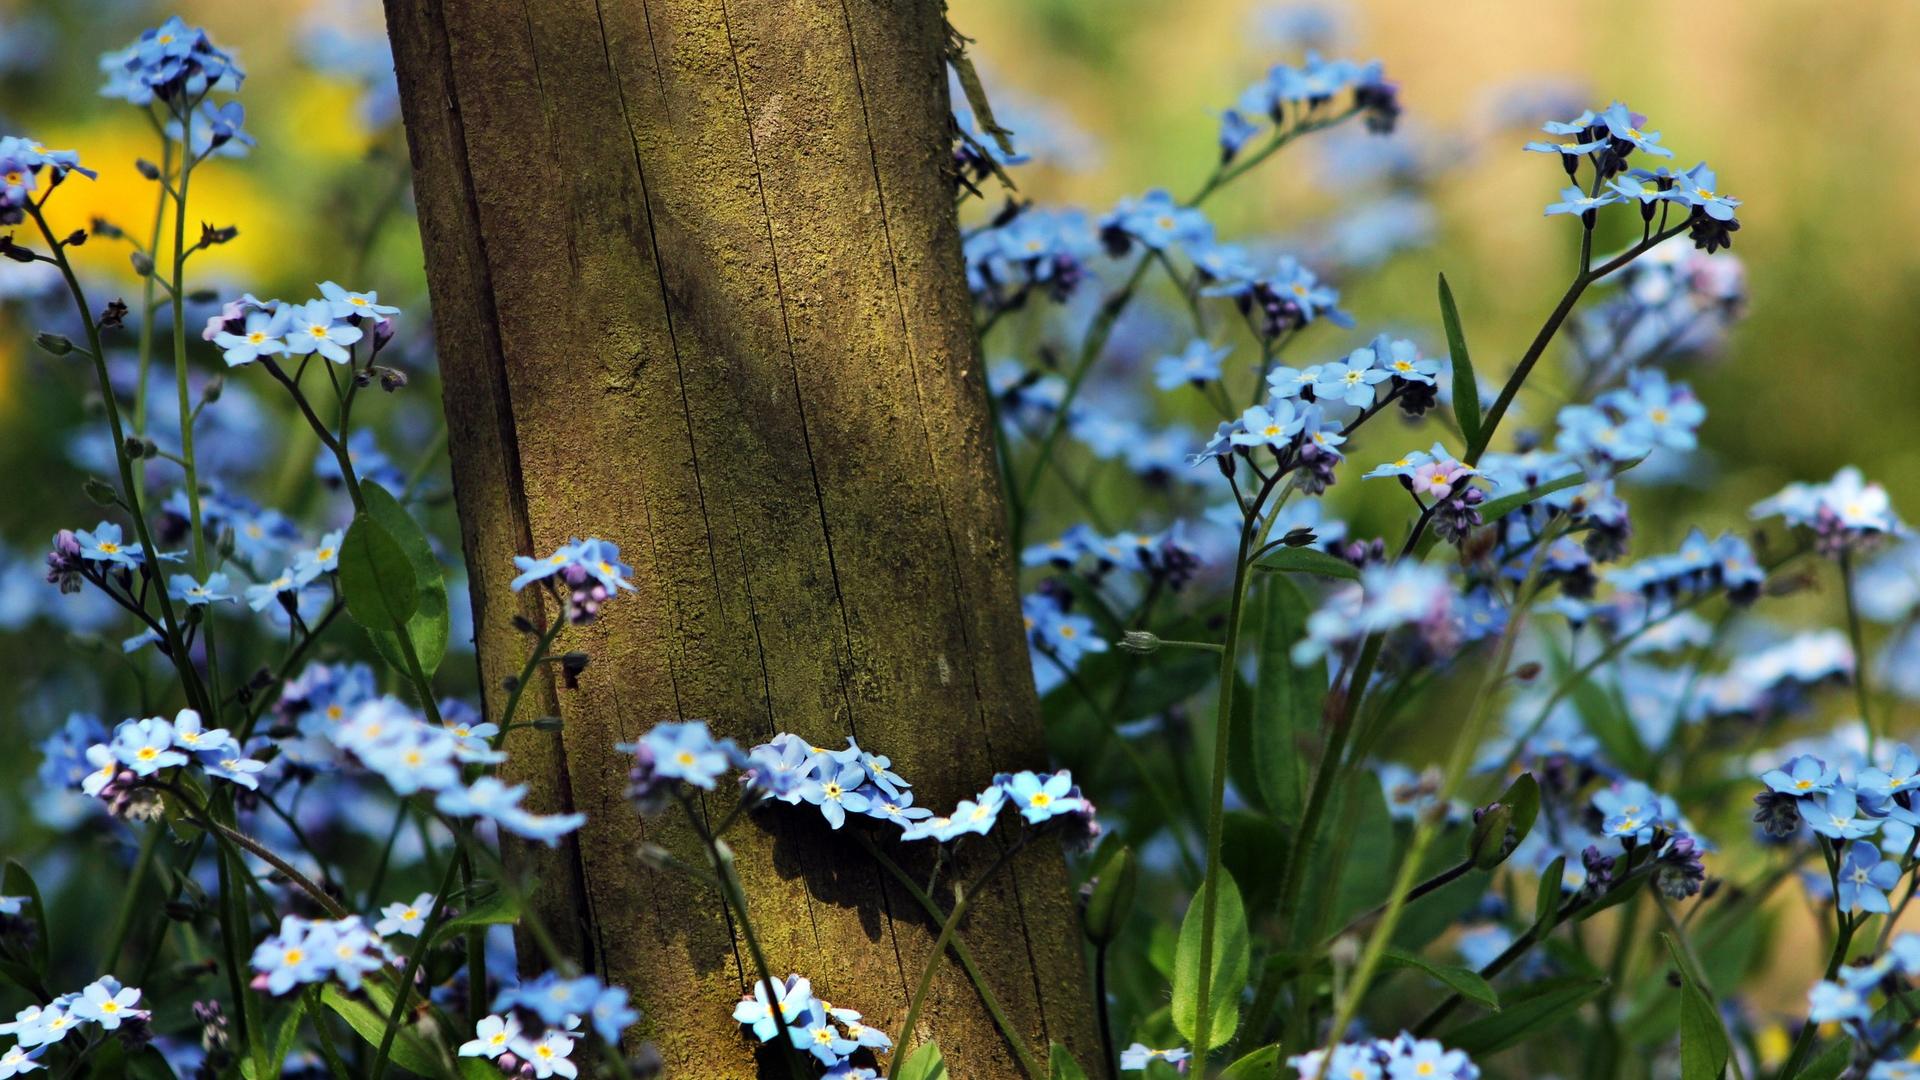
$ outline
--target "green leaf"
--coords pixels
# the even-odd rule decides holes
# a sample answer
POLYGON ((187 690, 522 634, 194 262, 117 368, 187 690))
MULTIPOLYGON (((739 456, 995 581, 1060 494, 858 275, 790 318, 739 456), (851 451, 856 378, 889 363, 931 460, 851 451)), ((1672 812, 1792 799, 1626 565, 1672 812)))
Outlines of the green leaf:
POLYGON ((1464 967, 1435 963, 1414 952, 1391 946, 1382 954, 1382 962, 1389 968, 1402 967, 1420 970, 1466 998, 1496 1011, 1500 1008, 1498 996, 1492 987, 1477 973, 1464 967))
POLYGON ((1280 1076, 1281 1048, 1277 1043, 1257 1049, 1238 1059, 1220 1074, 1218 1080, 1272 1080, 1280 1076))
MULTIPOLYGON (((1398 862, 1396 832, 1381 783, 1371 770, 1361 770, 1349 776, 1349 789, 1342 816, 1335 819, 1338 832, 1321 837, 1340 868, 1331 925, 1342 926, 1354 916, 1387 902, 1398 862)), ((1320 933, 1327 931, 1327 924, 1322 923, 1320 933)))
POLYGON ((1259 668, 1253 691, 1250 739, 1254 769, 1261 795, 1283 825, 1296 824, 1302 816, 1306 790, 1304 742, 1317 733, 1328 682, 1324 657, 1306 666, 1295 665, 1290 654, 1294 644, 1304 636, 1306 620, 1312 609, 1296 583, 1282 576, 1272 576, 1260 580, 1259 668))
POLYGON ((1272 572, 1306 573, 1349 580, 1359 580, 1359 571, 1352 564, 1325 552, 1305 547, 1282 547, 1255 562, 1256 569, 1272 572))
POLYGON ((1585 472, 1576 470, 1568 475, 1531 488, 1487 501, 1479 508, 1483 523, 1491 523, 1550 494, 1585 483, 1588 478, 1585 472))
POLYGON ((1539 937, 1543 937, 1557 922, 1567 857, 1562 855, 1555 858, 1541 874, 1536 894, 1536 902, 1534 918, 1539 937))
MULTIPOLYGON (((363 986, 368 1001, 351 997, 340 987, 330 983, 322 990, 322 1001, 371 1046, 377 1048, 381 1042, 386 1029, 387 1011, 392 1003, 391 992, 366 982, 363 986)), ((423 1076, 441 1074, 441 1062, 428 1043, 406 1025, 403 1017, 403 1026, 396 1034, 390 1050, 390 1058, 393 1063, 423 1076)))
POLYGON ((935 1043, 929 1042, 921 1045, 908 1057, 901 1069, 898 1080, 951 1080, 941 1052, 935 1043))
POLYGON ((1502 1011, 1474 1020, 1440 1036, 1442 1042, 1476 1057, 1493 1053, 1518 1044, 1533 1035, 1556 1025, 1574 1013, 1606 985, 1606 980, 1579 976, 1562 976, 1509 991, 1502 999, 1502 1011))
POLYGON ((1711 999, 1697 981, 1698 974, 1673 935, 1664 932, 1660 935, 1683 979, 1680 990, 1681 1070, 1682 1080, 1718 1080, 1724 1074, 1731 1051, 1731 1044, 1719 1014, 1711 999))
MULTIPOLYGON (((1205 976, 1209 981, 1208 1044, 1222 1047, 1230 1041, 1238 1025, 1240 1000, 1247 978, 1249 962, 1249 936, 1241 897, 1230 873, 1219 873, 1210 971, 1205 976)), ((1203 975, 1200 968, 1203 919, 1208 892, 1204 884, 1196 893, 1184 917, 1177 942, 1172 983, 1172 1016, 1176 1029, 1189 1040, 1196 1039, 1201 1020, 1198 1014, 1198 991, 1203 975)))
POLYGON ((1262 915, 1278 900, 1280 882, 1273 868, 1283 863, 1290 844, 1290 836, 1269 817, 1242 810, 1227 811, 1224 821, 1222 855, 1223 864, 1236 882, 1245 881, 1251 883, 1241 897, 1250 924, 1257 923, 1262 915))
MULTIPOLYGON (((423 672, 431 678, 445 657, 451 630, 450 610, 444 571, 424 530, 398 500, 378 484, 363 481, 362 490, 366 511, 404 551, 413 570, 417 593, 417 609, 406 621, 407 630, 423 672)), ((375 648, 390 665, 403 672, 407 671, 405 656, 391 627, 367 627, 375 648)))
POLYGON ((1540 791, 1535 779, 1529 771, 1518 776, 1500 797, 1498 801, 1510 806, 1513 812, 1510 824, 1513 831, 1516 845, 1526 839, 1537 818, 1540 806, 1540 791))
POLYGON ((40 892, 29 872, 17 861, 9 859, 5 866, 4 877, 0 879, 0 895, 27 898, 23 910, 37 928, 29 954, 35 974, 43 977, 48 970, 50 950, 50 928, 40 892))
POLYGON ((387 629, 404 624, 418 608, 419 589, 412 564, 405 551, 384 526, 368 513, 356 515, 342 542, 339 558, 339 578, 349 614, 368 630, 387 629))
POLYGON ((1452 390, 1454 413, 1468 448, 1478 446, 1482 421, 1478 388, 1463 329, 1452 292, 1442 273, 1438 280, 1438 296, 1452 364, 1452 390))
POLYGON ((1063 1045, 1053 1042, 1050 1052, 1050 1080, 1086 1080, 1086 1073, 1063 1045))
POLYGON ((1795 1080, 1837 1080, 1851 1064, 1855 1046, 1850 1038, 1843 1037, 1829 1044, 1826 1049, 1799 1073, 1795 1080))
MULTIPOLYGON (((273 1041, 271 1055, 267 1060, 267 1080, 276 1080, 281 1074, 284 1062, 291 1051, 296 1040, 307 1002, 304 996, 293 998, 291 1008, 281 1022, 273 1041)), ((241 1073, 248 1080, 261 1080, 253 1057, 243 1057, 240 1062, 241 1073)))
POLYGON ((522 912, 520 900, 514 893, 501 889, 454 917, 442 923, 434 939, 436 943, 471 929, 481 928, 493 925, 517 923, 520 919, 522 912))

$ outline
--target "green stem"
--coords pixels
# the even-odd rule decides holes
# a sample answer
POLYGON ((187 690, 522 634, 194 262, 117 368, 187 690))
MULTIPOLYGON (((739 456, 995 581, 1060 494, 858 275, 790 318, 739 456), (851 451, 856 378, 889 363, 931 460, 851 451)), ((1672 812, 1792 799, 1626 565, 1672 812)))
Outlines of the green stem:
POLYGON ((1238 680, 1237 660, 1243 610, 1251 568, 1250 553, 1260 518, 1259 510, 1265 498, 1265 492, 1254 502, 1254 511, 1243 523, 1235 563, 1236 567, 1219 667, 1219 682, 1205 852, 1198 969, 1201 973, 1197 985, 1192 1057, 1201 1073, 1205 1073, 1211 1034, 1211 977, 1218 909, 1218 895, 1224 837, 1224 797, 1230 754, 1233 693, 1238 680))
MULTIPOLYGON (((1431 842, 1439 833, 1446 818, 1445 810, 1467 773, 1493 700, 1509 666, 1550 543, 1551 537, 1538 548, 1517 596, 1493 660, 1488 667, 1464 723, 1457 732, 1432 813, 1423 815, 1417 823, 1407 850, 1402 858, 1386 909, 1370 934, 1356 970, 1336 1009, 1330 1040, 1335 1043, 1354 1019, 1408 901, 1414 881, 1431 842)), ((1559 530, 1552 523, 1547 527, 1549 534, 1559 530)))
POLYGON ((1009 864, 1012 858, 1024 845, 1028 834, 1023 833, 1018 841, 1002 849, 995 861, 976 879, 971 888, 956 888, 956 902, 941 927, 928 960, 922 971, 894 1047, 887 1076, 889 1080, 897 1080, 906 1059, 919 1014, 944 955, 952 942, 958 926, 970 908, 973 898, 1000 869, 1009 864))
POLYGON ((1868 674, 1869 665, 1856 595, 1856 582, 1851 552, 1843 546, 1838 557, 1842 578, 1849 638, 1855 659, 1854 683, 1857 705, 1866 734, 1866 761, 1872 763, 1877 739, 1877 731, 1872 715, 1868 674))
POLYGON ((193 435, 194 420, 188 378, 184 269, 189 250, 186 241, 188 192, 194 163, 191 138, 194 105, 190 101, 181 112, 181 161, 175 205, 171 284, 172 341, 181 443, 180 455, 189 510, 195 577, 204 581, 209 569, 198 483, 193 435))
POLYGON ((435 891, 433 904, 420 936, 394 989, 394 997, 376 1054, 371 1073, 372 1080, 380 1080, 386 1070, 392 1047, 411 999, 413 987, 422 962, 446 914, 446 899, 454 884, 459 859, 448 860, 448 864, 435 891))
POLYGON ((189 657, 170 597, 160 576, 158 553, 142 507, 142 495, 129 460, 124 451, 126 439, 115 392, 108 372, 99 327, 83 288, 65 252, 65 243, 54 235, 39 206, 29 201, 24 207, 49 245, 52 259, 63 275, 85 330, 113 441, 113 452, 121 475, 122 499, 131 516, 146 558, 142 572, 151 575, 164 624, 169 657, 180 674, 189 702, 194 703, 209 717, 216 715, 189 657))
POLYGON ((158 840, 167 827, 162 823, 156 822, 148 825, 111 931, 104 954, 104 969, 110 971, 115 968, 130 932, 140 893, 158 849, 158 840))
MULTIPOLYGON (((956 933, 949 946, 970 979, 989 1014, 1014 1053, 1026 1075, 1032 1080, 1044 1080, 1048 1071, 1034 1057, 979 970, 965 941, 956 933)), ((908 893, 936 924, 943 924, 947 916, 911 876, 864 834, 856 834, 857 841, 908 893)))
POLYGON ((327 1022, 328 1011, 322 1000, 318 986, 310 985, 305 992, 307 1016, 315 1033, 323 1058, 335 1080, 351 1080, 351 1074, 340 1057, 333 1041, 332 1033, 327 1022))
POLYGON ((1644 239, 1620 255, 1598 267, 1589 266, 1587 260, 1592 233, 1584 233, 1582 267, 1531 343, 1484 418, 1478 436, 1470 446, 1464 463, 1475 465, 1487 449, 1498 426, 1521 387, 1563 323, 1588 287, 1623 267, 1658 244, 1686 230, 1685 222, 1644 239))

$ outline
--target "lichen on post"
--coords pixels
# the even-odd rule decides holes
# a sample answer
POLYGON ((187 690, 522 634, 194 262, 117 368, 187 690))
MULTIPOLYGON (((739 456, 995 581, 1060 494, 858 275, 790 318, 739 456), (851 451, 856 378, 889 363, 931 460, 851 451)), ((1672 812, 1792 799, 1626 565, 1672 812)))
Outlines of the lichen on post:
MULTIPOLYGON (((503 577, 511 558, 591 533, 622 540, 639 592, 585 632, 594 663, 577 691, 533 686, 536 707, 562 717, 562 731, 514 731, 512 767, 539 807, 588 813, 578 840, 552 852, 519 851, 517 866, 538 876, 541 912, 586 966, 633 990, 671 1075, 754 1076, 754 1054, 727 1015, 751 979, 736 932, 710 889, 638 864, 642 841, 692 855, 691 832, 640 819, 623 800, 628 761, 612 748, 665 719, 700 717, 745 745, 784 729, 833 747, 853 734, 913 779, 922 805, 949 806, 1003 770, 1039 767, 1044 757, 953 214, 943 12, 937 3, 641 0, 387 0, 415 175, 484 684, 495 689, 526 655, 512 616, 551 619, 533 590, 514 600, 503 577)), ((772 817, 730 837, 771 964, 808 973, 820 993, 886 1027, 899 1023, 938 929, 846 836, 772 817)), ((1074 905, 1061 853, 1051 845, 1028 852, 979 899, 963 932, 989 983, 1033 1047, 1061 1041, 1085 1060, 1098 1059, 1074 905)), ((947 964, 921 1017, 922 1036, 938 1038, 955 1077, 1015 1076, 1014 1058, 958 965, 947 964)))

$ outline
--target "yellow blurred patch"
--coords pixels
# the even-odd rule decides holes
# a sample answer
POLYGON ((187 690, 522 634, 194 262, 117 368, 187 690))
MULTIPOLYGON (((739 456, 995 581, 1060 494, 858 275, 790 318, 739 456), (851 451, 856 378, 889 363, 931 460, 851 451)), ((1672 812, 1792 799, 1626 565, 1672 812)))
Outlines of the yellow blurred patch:
MULTIPOLYGON (((135 119, 109 121, 81 129, 50 132, 47 145, 77 150, 83 164, 100 172, 97 181, 73 175, 47 203, 49 221, 59 232, 88 227, 93 217, 103 217, 145 243, 153 226, 157 185, 140 176, 133 163, 138 159, 159 160, 159 140, 152 130, 135 119)), ((189 264, 190 279, 205 282, 210 277, 247 278, 262 274, 284 255, 295 236, 284 224, 291 212, 271 197, 250 172, 246 161, 214 157, 193 171, 188 192, 187 244, 196 243, 202 222, 240 229, 236 241, 195 254, 189 264)), ((88 271, 125 278, 125 293, 131 298, 137 286, 129 265, 130 245, 98 238, 71 252, 74 262, 88 271)), ((170 204, 158 255, 163 270, 171 264, 173 212, 170 204)))
POLYGON ((359 106, 363 91, 356 83, 305 71, 293 78, 269 121, 271 138, 293 158, 343 163, 357 162, 364 157, 372 142, 372 133, 362 120, 359 106))
POLYGON ((1755 1048, 1761 1063, 1769 1069, 1773 1069, 1784 1063, 1791 1049, 1791 1040, 1784 1026, 1776 1023, 1766 1025, 1756 1033, 1755 1048))

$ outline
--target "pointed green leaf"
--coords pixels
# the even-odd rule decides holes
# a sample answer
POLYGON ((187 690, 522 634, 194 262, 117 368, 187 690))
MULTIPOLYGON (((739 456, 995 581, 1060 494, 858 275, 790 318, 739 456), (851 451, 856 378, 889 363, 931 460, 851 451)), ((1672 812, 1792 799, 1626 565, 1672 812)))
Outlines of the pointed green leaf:
POLYGON ((1503 1011, 1471 1021, 1438 1037, 1447 1045, 1462 1050, 1477 1058, 1515 1045, 1562 1022, 1606 986, 1606 980, 1579 976, 1563 976, 1508 991, 1501 999, 1503 1011))
POLYGON ((436 934, 435 941, 441 941, 470 929, 483 928, 491 925, 516 923, 520 920, 522 912, 520 900, 515 894, 502 889, 457 915, 443 922, 436 934))
POLYGON ((1359 571, 1352 564, 1325 552, 1305 547, 1282 547, 1259 559, 1255 565, 1255 569, 1280 573, 1305 573, 1358 581, 1359 571))
POLYGON ((1540 806, 1540 791, 1535 779, 1529 771, 1518 776, 1500 797, 1498 801, 1512 808, 1511 826, 1516 844, 1525 840, 1537 819, 1540 806))
POLYGON ((1681 1069, 1682 1080, 1721 1080, 1731 1052, 1731 1043, 1716 1007, 1698 981, 1698 974, 1673 935, 1662 932, 1661 937, 1681 975, 1680 997, 1681 1069))
POLYGON ((1557 922, 1567 857, 1562 855, 1555 858, 1541 874, 1538 885, 1534 918, 1539 937, 1544 938, 1546 932, 1551 930, 1557 922))
POLYGON ((1280 1076, 1281 1048, 1276 1043, 1256 1049, 1237 1060, 1220 1074, 1219 1080, 1273 1080, 1280 1076))
MULTIPOLYGON (((1246 981, 1250 959, 1249 936, 1241 896, 1230 874, 1222 872, 1218 878, 1213 944, 1209 974, 1209 1045, 1224 1046, 1230 1041, 1238 1025, 1240 1000, 1246 981)), ((1207 889, 1204 885, 1196 893, 1184 917, 1177 940, 1172 986, 1172 1018, 1178 1032, 1191 1041, 1201 1029, 1197 997, 1201 979, 1200 956, 1207 889)))
POLYGON ((1438 296, 1452 364, 1452 390, 1454 413, 1468 447, 1478 446, 1482 421, 1478 388, 1465 337, 1453 295, 1445 277, 1441 274, 1438 280, 1438 296))
MULTIPOLYGON (((424 530, 398 500, 378 484, 363 481, 362 490, 367 514, 380 523, 405 554, 412 568, 417 591, 417 608, 405 623, 423 672, 431 678, 446 655, 451 629, 450 611, 444 571, 424 530)), ((406 671, 405 657, 391 628, 367 627, 375 649, 397 670, 406 671)))
POLYGON ((50 950, 50 928, 39 889, 28 871, 16 860, 8 860, 0 886, 0 895, 25 898, 24 912, 37 928, 29 954, 35 974, 44 977, 48 969, 50 950))
POLYGON ((1852 1039, 1844 1036, 1828 1044, 1826 1049, 1799 1073, 1795 1080, 1837 1080, 1852 1063, 1854 1045, 1852 1039))
MULTIPOLYGON (((330 983, 322 990, 322 1000, 332 1011, 341 1016, 354 1031, 372 1047, 378 1047, 386 1030, 387 1011, 392 1002, 390 991, 370 983, 362 984, 367 1000, 352 997, 341 987, 330 983)), ((440 1062, 430 1046, 403 1020, 403 1027, 396 1033, 389 1056, 393 1063, 423 1076, 441 1074, 440 1062)))
POLYGON ((1086 1073, 1065 1047, 1054 1042, 1051 1046, 1049 1064, 1050 1080, 1087 1080, 1086 1073))
POLYGON ((1459 966, 1436 963, 1414 952, 1396 947, 1389 947, 1382 955, 1382 961, 1388 968, 1412 968, 1423 972, 1466 998, 1491 1009, 1499 1010, 1499 1000, 1495 991, 1478 973, 1459 966))
POLYGON ((1254 769, 1261 795, 1282 824, 1297 823, 1303 811, 1306 782, 1302 742, 1317 732, 1328 683, 1324 657, 1304 667, 1292 663, 1292 646, 1305 635, 1305 623, 1311 608, 1297 584, 1278 574, 1260 580, 1259 668, 1254 688, 1250 738, 1254 769))
POLYGON ((951 1080, 941 1052, 935 1043, 929 1042, 921 1045, 907 1058, 896 1080, 951 1080))

